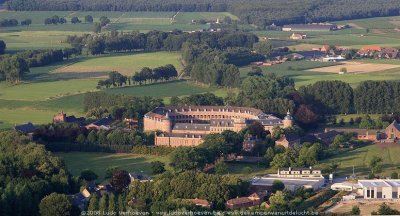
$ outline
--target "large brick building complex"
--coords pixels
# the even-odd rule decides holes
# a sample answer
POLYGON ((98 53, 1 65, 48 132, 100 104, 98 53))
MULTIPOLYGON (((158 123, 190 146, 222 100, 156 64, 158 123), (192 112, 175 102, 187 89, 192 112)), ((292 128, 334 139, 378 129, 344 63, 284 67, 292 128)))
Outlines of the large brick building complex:
POLYGON ((263 125, 265 129, 272 132, 272 128, 276 126, 285 128, 293 126, 293 120, 289 113, 283 120, 272 115, 266 114, 258 109, 243 107, 221 106, 173 106, 169 107, 159 107, 144 115, 144 131, 159 131, 163 132, 155 137, 155 145, 176 147, 179 146, 196 146, 201 144, 203 136, 212 133, 220 133, 226 130, 238 132, 254 122, 259 122, 263 125))

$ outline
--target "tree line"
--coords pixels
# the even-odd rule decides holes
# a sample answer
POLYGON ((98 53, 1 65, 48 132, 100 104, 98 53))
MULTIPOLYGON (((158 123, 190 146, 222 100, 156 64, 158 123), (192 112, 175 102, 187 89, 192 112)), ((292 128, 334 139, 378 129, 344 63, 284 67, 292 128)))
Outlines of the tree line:
POLYGON ((132 81, 139 84, 140 86, 143 82, 147 83, 147 82, 151 83, 161 81, 166 81, 177 78, 178 74, 178 73, 175 67, 171 64, 166 64, 168 65, 158 67, 153 69, 146 67, 142 68, 140 71, 135 73, 132 77, 132 81))
MULTIPOLYGON (((76 55, 80 54, 80 50, 73 48, 64 48, 66 49, 52 50, 29 50, 21 52, 11 55, 2 55, 0 58, 0 81, 4 80, 13 83, 18 82, 23 79, 24 75, 30 71, 29 68, 32 67, 38 67, 43 66, 62 61, 66 58, 70 58, 72 55, 76 55)), ((0 41, 0 54, 1 52, 1 48, 4 47, 5 49, 5 43, 2 47, 2 41, 0 41)))
POLYGON ((10 10, 28 11, 37 10, 80 11, 175 11, 190 12, 197 11, 230 12, 239 17, 242 23, 249 24, 254 24, 262 28, 273 23, 278 24, 303 23, 305 22, 321 22, 339 20, 355 19, 384 16, 396 16, 400 15, 399 9, 400 3, 396 0, 384 0, 380 1, 370 0, 330 0, 326 1, 306 0, 287 0, 283 1, 269 0, 252 0, 248 1, 242 0, 208 0, 200 2, 196 1, 172 0, 167 1, 157 0, 150 3, 142 0, 125 0, 111 3, 106 0, 95 1, 85 0, 72 1, 50 0, 9 0, 6 7, 10 10))
POLYGON ((168 81, 177 77, 178 73, 175 67, 170 64, 166 64, 168 65, 158 67, 153 69, 146 67, 142 68, 139 72, 137 72, 132 76, 126 76, 121 74, 117 72, 109 72, 109 78, 105 80, 99 80, 97 87, 98 88, 104 87, 109 88, 112 86, 116 87, 116 86, 120 87, 124 85, 139 84, 140 86, 143 82, 146 83, 151 83, 163 81, 168 81))
POLYGON ((180 50, 185 42, 196 44, 206 44, 211 48, 225 49, 229 47, 247 47, 251 48, 254 43, 258 41, 257 36, 251 33, 237 32, 230 32, 226 31, 220 32, 201 32, 189 33, 178 30, 167 32, 158 31, 154 30, 147 33, 142 33, 134 31, 129 33, 124 33, 116 31, 95 35, 89 34, 85 34, 81 36, 68 36, 66 40, 72 47, 82 49, 83 47, 87 47, 88 51, 93 55, 116 52, 149 51, 158 51, 162 50, 171 51, 176 51, 180 50))
MULTIPOLYGON (((17 19, 1 19, 0 22, 0 27, 13 27, 18 26, 19 22, 17 19)), ((32 24, 32 20, 30 19, 25 19, 20 22, 21 26, 28 26, 32 24)))
POLYGON ((104 92, 93 92, 85 94, 83 103, 84 105, 84 110, 87 111, 101 107, 104 108, 110 108, 115 106, 120 107, 125 107, 132 113, 125 117, 135 118, 134 117, 142 116, 149 111, 159 106, 163 106, 162 99, 150 97, 137 97, 119 94, 115 95, 116 94, 108 94, 104 92), (133 110, 131 112, 129 110, 133 110))
POLYGON ((117 152, 130 153, 133 147, 145 145, 145 146, 152 145, 154 140, 154 134, 147 134, 136 131, 110 130, 109 131, 103 130, 87 130, 76 124, 54 124, 44 125, 38 128, 35 132, 34 140, 38 140, 45 145, 47 150, 55 152, 63 151, 64 152, 74 151, 85 152, 117 152))

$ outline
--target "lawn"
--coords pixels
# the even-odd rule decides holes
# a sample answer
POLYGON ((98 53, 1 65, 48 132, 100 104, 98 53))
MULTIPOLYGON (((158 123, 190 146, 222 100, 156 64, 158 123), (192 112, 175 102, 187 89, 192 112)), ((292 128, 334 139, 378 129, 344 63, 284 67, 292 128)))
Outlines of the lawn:
POLYGON ((69 171, 75 176, 79 176, 81 171, 85 169, 89 169, 95 172, 99 176, 98 181, 101 182, 104 180, 105 173, 107 168, 114 167, 118 167, 129 172, 136 172, 151 175, 151 162, 156 161, 160 161, 166 164, 166 168, 169 169, 169 158, 165 156, 136 155, 132 154, 121 154, 99 153, 75 152, 71 152, 69 153, 56 153, 54 154, 63 159, 69 171))
POLYGON ((67 73, 83 73, 100 72, 104 72, 117 71, 121 73, 129 76, 139 71, 144 67, 148 67, 153 68, 166 65, 167 64, 173 64, 179 72, 183 69, 183 67, 180 62, 181 54, 178 52, 156 52, 154 53, 148 53, 126 54, 119 54, 105 55, 98 57, 89 57, 80 59, 75 63, 70 64, 55 70, 57 72, 66 74, 67 73))
POLYGON ((372 144, 338 155, 333 157, 326 160, 321 161, 319 167, 325 164, 329 164, 333 161, 339 163, 338 174, 348 176, 352 174, 353 170, 353 165, 356 174, 360 176, 366 176, 371 171, 368 167, 370 161, 373 156, 377 156, 383 158, 383 168, 384 172, 382 174, 389 176, 391 172, 395 171, 399 171, 400 167, 400 157, 397 156, 400 154, 400 144, 372 144))

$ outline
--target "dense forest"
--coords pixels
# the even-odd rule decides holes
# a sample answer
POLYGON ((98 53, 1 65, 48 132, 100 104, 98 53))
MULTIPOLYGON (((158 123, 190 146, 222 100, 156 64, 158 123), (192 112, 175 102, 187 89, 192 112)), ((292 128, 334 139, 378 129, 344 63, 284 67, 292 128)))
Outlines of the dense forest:
MULTIPOLYGON (((0 132, 0 215, 10 216, 19 215, 30 215, 34 216, 39 215, 39 204, 43 197, 44 197, 52 192, 65 193, 77 192, 79 189, 79 181, 71 176, 67 171, 65 166, 61 160, 45 150, 44 146, 29 142, 29 138, 18 134, 15 132, 11 131, 9 132, 0 132)), ((73 216, 78 214, 69 214, 73 216)))
POLYGON ((257 24, 260 28, 273 23, 279 24, 296 23, 303 23, 305 19, 309 22, 314 22, 338 20, 362 18, 382 16, 392 16, 400 14, 400 2, 396 0, 313 0, 216 0, 192 0, 188 1, 182 0, 167 0, 169 1, 157 0, 150 1, 142 0, 122 0, 118 1, 98 0, 94 1, 88 0, 9 0, 7 3, 7 8, 13 10, 36 10, 83 11, 183 11, 187 12, 198 11, 208 11, 217 12, 228 11, 239 17, 243 23, 257 24))

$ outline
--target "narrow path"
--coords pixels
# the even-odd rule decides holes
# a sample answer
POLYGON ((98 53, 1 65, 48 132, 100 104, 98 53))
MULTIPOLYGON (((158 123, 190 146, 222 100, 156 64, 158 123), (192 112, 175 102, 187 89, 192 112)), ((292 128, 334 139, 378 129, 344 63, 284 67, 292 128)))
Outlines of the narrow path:
POLYGON ((181 12, 179 11, 175 13, 171 18, 171 23, 175 22, 175 20, 176 16, 181 12))

